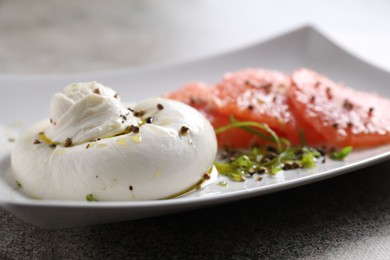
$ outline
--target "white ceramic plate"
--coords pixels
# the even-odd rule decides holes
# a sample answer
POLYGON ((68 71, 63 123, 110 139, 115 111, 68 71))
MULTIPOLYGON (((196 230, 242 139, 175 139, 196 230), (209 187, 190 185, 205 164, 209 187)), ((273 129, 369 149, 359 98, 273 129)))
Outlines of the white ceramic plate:
POLYGON ((261 67, 289 72, 300 67, 308 67, 327 75, 336 81, 343 81, 357 89, 377 92, 390 98, 390 89, 388 85, 390 74, 374 67, 344 51, 312 27, 308 26, 293 31, 267 41, 225 54, 187 63, 119 70, 108 72, 47 76, 0 76, 1 95, 0 100, 0 183, 0 206, 29 223, 49 228, 58 228, 98 224, 136 219, 182 211, 219 204, 270 193, 318 181, 345 173, 387 159, 390 155, 390 145, 351 153, 346 162, 328 161, 314 169, 282 172, 273 177, 266 177, 259 181, 251 179, 243 183, 230 183, 226 188, 216 184, 217 180, 200 190, 181 198, 156 201, 122 202, 51 201, 30 199, 24 196, 15 187, 15 182, 9 172, 10 162, 9 153, 13 143, 7 139, 17 137, 19 130, 35 121, 47 117, 49 100, 52 94, 60 90, 66 85, 73 82, 95 80, 119 90, 123 101, 135 101, 146 97, 159 95, 167 91, 179 88, 188 81, 201 80, 210 83, 218 81, 224 73, 248 67, 261 67))

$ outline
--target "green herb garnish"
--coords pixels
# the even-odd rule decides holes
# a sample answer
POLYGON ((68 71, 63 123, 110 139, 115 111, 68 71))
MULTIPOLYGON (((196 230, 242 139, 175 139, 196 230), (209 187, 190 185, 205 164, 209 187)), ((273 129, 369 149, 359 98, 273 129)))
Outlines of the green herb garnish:
POLYGON ((22 188, 22 184, 18 181, 16 179, 15 184, 16 182, 16 188, 22 188))
POLYGON ((299 134, 300 142, 301 146, 307 146, 307 142, 305 134, 304 129, 300 128, 299 130, 299 134))
MULTIPOLYGON (((216 135, 234 128, 240 128, 270 142, 275 144, 276 147, 260 147, 256 146, 249 150, 226 149, 222 153, 222 161, 214 162, 219 173, 226 176, 232 180, 242 182, 256 174, 262 174, 267 173, 273 175, 282 170, 290 170, 300 168, 314 168, 318 159, 325 156, 322 150, 306 146, 306 139, 303 130, 300 130, 301 146, 292 147, 287 139, 279 137, 268 125, 249 121, 241 122, 231 116, 231 124, 227 125, 216 130, 216 135)), ((330 155, 331 159, 342 160, 352 151, 352 147, 346 147, 338 152, 330 155)))
POLYGON ((217 185, 224 187, 228 186, 227 182, 225 181, 221 181, 217 183, 219 184, 217 185))
POLYGON ((245 121, 241 122, 237 121, 234 117, 231 117, 231 119, 232 123, 223 127, 216 129, 216 134, 218 134, 224 132, 233 128, 241 128, 247 131, 265 139, 269 141, 271 141, 275 142, 277 147, 278 151, 281 151, 282 149, 281 141, 277 135, 268 125, 250 121, 245 121), (256 128, 263 130, 264 131, 269 134, 270 135, 268 135, 257 130, 256 128))
POLYGON ((93 194, 87 194, 86 196, 86 200, 90 202, 94 201, 98 201, 94 198, 93 194))
POLYGON ((316 166, 315 162, 315 158, 312 153, 306 153, 302 155, 301 163, 303 168, 314 168, 316 166))
POLYGON ((343 160, 351 153, 353 149, 352 146, 348 146, 346 147, 345 147, 339 151, 337 152, 333 152, 331 155, 330 153, 330 158, 336 160, 343 160))

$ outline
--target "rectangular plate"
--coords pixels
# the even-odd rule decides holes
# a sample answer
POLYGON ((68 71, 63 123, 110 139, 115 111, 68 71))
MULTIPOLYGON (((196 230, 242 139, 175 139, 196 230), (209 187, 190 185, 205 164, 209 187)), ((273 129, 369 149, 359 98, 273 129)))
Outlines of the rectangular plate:
POLYGON ((216 184, 223 176, 216 177, 214 182, 200 190, 180 198, 168 200, 128 202, 97 202, 36 200, 27 198, 15 189, 15 183, 10 173, 10 159, 9 154, 13 144, 7 140, 16 137, 23 127, 48 116, 50 97, 71 82, 96 80, 119 91, 123 101, 133 101, 152 96, 157 96, 165 92, 179 88, 187 82, 195 80, 211 83, 218 82, 224 73, 250 67, 259 67, 288 72, 300 67, 308 67, 328 76, 335 81, 342 81, 357 89, 377 92, 384 96, 390 97, 390 90, 387 86, 390 81, 389 73, 374 67, 343 50, 312 27, 306 26, 272 39, 224 54, 190 62, 149 66, 141 68, 78 74, 41 76, 37 75, 0 75, 0 85, 3 86, 0 101, 0 130, 2 134, 0 138, 0 206, 29 223, 49 228, 58 228, 91 225, 136 219, 210 206, 278 191, 318 181, 345 173, 387 159, 390 155, 390 146, 386 146, 353 152, 346 161, 328 161, 314 169, 280 172, 274 176, 267 176, 261 181, 250 179, 243 183, 230 182, 226 188, 216 184))

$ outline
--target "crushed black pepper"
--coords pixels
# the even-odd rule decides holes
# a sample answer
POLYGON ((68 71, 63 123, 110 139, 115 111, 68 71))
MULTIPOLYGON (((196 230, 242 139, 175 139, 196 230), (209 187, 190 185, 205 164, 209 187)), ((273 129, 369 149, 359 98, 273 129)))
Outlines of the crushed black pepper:
POLYGON ((133 114, 135 117, 141 117, 145 115, 145 111, 143 110, 139 110, 141 111, 134 111, 133 114))
POLYGON ((205 103, 205 100, 203 100, 200 98, 196 98, 192 96, 190 96, 189 99, 189 103, 192 105, 200 105, 205 103))
POLYGON ((206 173, 203 175, 203 179, 208 180, 210 179, 210 175, 206 173))
POLYGON ((327 87, 325 91, 328 99, 332 99, 333 97, 330 87, 327 87))
POLYGON ((140 130, 138 126, 133 126, 132 132, 134 133, 138 133, 140 130))
POLYGON ((249 88, 252 87, 254 87, 252 83, 248 80, 247 79, 244 83, 245 86, 249 88))
POLYGON ((347 99, 345 99, 343 103, 343 108, 347 110, 352 110, 354 107, 353 103, 352 103, 347 99))
POLYGON ((373 112, 374 112, 374 108, 372 107, 370 107, 368 112, 368 116, 372 116, 373 112))
POLYGON ((339 123, 334 123, 333 122, 332 127, 337 129, 339 125, 337 124, 339 123))
POLYGON ((159 110, 163 110, 164 108, 164 106, 162 104, 158 103, 157 106, 158 111, 159 110))
POLYGON ((262 87, 266 93, 266 94, 270 94, 272 87, 272 83, 268 82, 266 84, 265 82, 262 86, 262 87))
POLYGON ((251 104, 247 106, 248 111, 249 110, 253 110, 254 108, 255 107, 251 104))
POLYGON ((283 166, 283 170, 287 170, 296 169, 301 167, 301 165, 296 162, 287 162, 289 163, 285 163, 283 166))
POLYGON ((72 139, 70 138, 68 138, 65 140, 64 147, 68 147, 72 146, 72 139))
POLYGON ((40 144, 41 143, 38 139, 34 139, 36 140, 32 143, 35 144, 40 144))
POLYGON ((99 88, 97 88, 92 92, 98 95, 101 95, 101 92, 99 88))
POLYGON ((57 145, 56 144, 52 144, 48 146, 51 148, 56 148, 57 145))
POLYGON ((119 97, 119 93, 115 93, 114 98, 118 98, 119 97))
POLYGON ((189 128, 186 126, 182 126, 180 130, 180 135, 188 135, 189 132, 189 128))
POLYGON ((145 122, 149 124, 153 122, 154 120, 154 118, 152 117, 147 117, 145 120, 145 122))
POLYGON ((131 191, 133 190, 133 186, 131 184, 129 187, 130 192, 131 191))
POLYGON ((133 131, 133 127, 135 126, 132 125, 130 125, 126 127, 125 130, 131 132, 133 131))

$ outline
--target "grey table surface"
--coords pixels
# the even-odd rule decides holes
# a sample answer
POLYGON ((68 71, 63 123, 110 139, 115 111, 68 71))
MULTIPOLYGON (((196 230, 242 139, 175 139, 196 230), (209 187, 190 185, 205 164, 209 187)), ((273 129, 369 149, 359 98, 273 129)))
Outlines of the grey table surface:
MULTIPOLYGON (((46 230, 26 224, 0 208, 0 259, 119 259, 128 258, 151 259, 313 259, 390 259, 390 162, 383 163, 315 184, 221 206, 136 221, 62 230, 46 230)), ((79 72, 133 66, 162 61, 192 58, 235 47, 259 39, 237 22, 228 21, 232 14, 244 16, 237 1, 232 1, 229 8, 205 1, 102 1, 14 1, 0 0, 0 74, 79 72)), ((303 21, 285 18, 275 21, 273 30, 281 29, 284 25, 303 21)), ((256 28, 263 31, 263 36, 272 33, 267 24, 258 18, 256 28)), ((243 3, 268 8, 265 1, 244 1, 243 3)), ((247 6, 246 11, 255 9, 247 6)), ((359 8, 365 9, 362 3, 359 8)))

